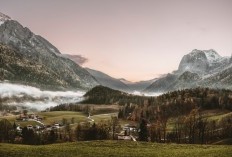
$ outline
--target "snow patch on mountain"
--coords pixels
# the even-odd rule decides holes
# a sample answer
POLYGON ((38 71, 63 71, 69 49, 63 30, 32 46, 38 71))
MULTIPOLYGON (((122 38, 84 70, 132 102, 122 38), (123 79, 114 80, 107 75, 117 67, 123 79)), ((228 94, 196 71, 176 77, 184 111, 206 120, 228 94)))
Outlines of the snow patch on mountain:
POLYGON ((209 50, 203 50, 209 62, 217 61, 218 60, 222 58, 215 50, 211 49, 209 50))
POLYGON ((12 19, 8 16, 0 12, 0 27, 5 21, 10 20, 12 19))
POLYGON ((194 49, 193 51, 186 55, 184 55, 179 65, 178 71, 180 74, 186 71, 190 71, 190 72, 203 74, 207 71, 209 67, 209 63, 206 56, 204 52, 200 50, 194 49))
POLYGON ((210 66, 212 66, 212 64, 214 64, 221 61, 221 60, 224 58, 220 56, 215 50, 211 49, 209 50, 203 50, 203 51, 205 54, 210 66))
POLYGON ((130 92, 130 94, 140 96, 154 97, 161 95, 165 93, 160 92, 148 92, 136 91, 132 91, 134 92, 130 92))

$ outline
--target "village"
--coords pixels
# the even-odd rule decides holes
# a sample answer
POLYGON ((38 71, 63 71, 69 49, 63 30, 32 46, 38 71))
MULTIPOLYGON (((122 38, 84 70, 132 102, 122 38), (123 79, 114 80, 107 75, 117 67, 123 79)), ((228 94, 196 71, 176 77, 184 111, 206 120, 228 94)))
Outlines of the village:
MULTIPOLYGON (((93 125, 98 124, 93 118, 90 114, 84 118, 80 122, 74 120, 76 119, 72 117, 70 120, 64 118, 60 119, 56 119, 56 121, 48 122, 49 120, 49 116, 42 116, 43 114, 50 115, 51 115, 57 112, 33 112, 25 109, 23 110, 12 111, 8 113, 4 113, 4 114, 5 115, 0 117, 2 119, 4 119, 4 117, 8 118, 11 122, 16 131, 18 136, 15 137, 16 141, 16 142, 20 143, 22 140, 23 129, 32 130, 35 134, 39 135, 44 134, 49 134, 53 132, 57 135, 62 136, 66 136, 65 134, 70 131, 72 135, 73 133, 74 135, 75 130, 78 125, 84 126, 88 125, 89 126, 93 125)), ((112 130, 110 131, 109 132, 110 136, 114 136, 113 139, 118 140, 124 140, 135 141, 138 137, 138 126, 134 124, 128 124, 128 123, 121 125, 117 120, 117 124, 115 124, 115 130, 113 134, 112 130)), ((108 114, 103 114, 102 117, 106 115, 108 114)), ((99 122, 103 124, 103 121, 99 122)), ((67 137, 68 141, 70 137, 67 137)), ((65 115, 65 112, 62 113, 65 115)), ((107 119, 110 120, 110 117, 107 119)))

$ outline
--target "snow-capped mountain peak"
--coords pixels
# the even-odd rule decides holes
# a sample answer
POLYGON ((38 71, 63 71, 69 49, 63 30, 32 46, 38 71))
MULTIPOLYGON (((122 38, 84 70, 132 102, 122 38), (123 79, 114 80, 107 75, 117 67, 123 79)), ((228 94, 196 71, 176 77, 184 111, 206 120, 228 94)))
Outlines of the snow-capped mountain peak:
POLYGON ((208 50, 203 50, 203 52, 204 52, 206 56, 208 61, 209 61, 209 63, 217 61, 223 58, 214 50, 212 49, 208 50))
POLYGON ((12 19, 8 16, 0 12, 0 25, 2 25, 5 21, 10 20, 12 19))
POLYGON ((189 88, 203 87, 232 89, 232 84, 231 86, 232 78, 232 57, 223 57, 219 55, 216 51, 212 49, 206 50, 202 50, 194 49, 189 53, 183 56, 179 65, 178 70, 171 74, 164 77, 161 77, 144 90, 146 92, 164 92, 189 88))
POLYGON ((179 65, 178 71, 181 73, 188 71, 196 73, 205 73, 207 71, 209 64, 206 56, 204 52, 205 51, 194 49, 188 54, 183 56, 183 57, 179 65))

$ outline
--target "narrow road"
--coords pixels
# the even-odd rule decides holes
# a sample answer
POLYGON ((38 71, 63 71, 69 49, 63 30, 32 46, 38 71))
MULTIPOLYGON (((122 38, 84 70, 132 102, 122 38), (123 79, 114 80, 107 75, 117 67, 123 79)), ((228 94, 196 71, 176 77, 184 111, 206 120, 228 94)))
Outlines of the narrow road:
POLYGON ((89 122, 94 122, 94 119, 91 118, 90 113, 88 117, 87 118, 91 121, 89 122))

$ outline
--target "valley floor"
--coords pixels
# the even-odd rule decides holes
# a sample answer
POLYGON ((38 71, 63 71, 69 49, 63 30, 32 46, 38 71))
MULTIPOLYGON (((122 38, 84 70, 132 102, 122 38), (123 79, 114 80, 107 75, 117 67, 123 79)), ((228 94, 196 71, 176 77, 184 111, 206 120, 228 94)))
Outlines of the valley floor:
POLYGON ((0 151, 1 157, 30 157, 34 156, 39 157, 77 157, 81 156, 88 157, 104 157, 109 156, 113 157, 113 156, 117 157, 121 156, 146 157, 154 157, 156 156, 161 157, 166 156, 166 157, 170 156, 175 157, 232 157, 232 146, 218 145, 201 145, 167 144, 145 143, 141 142, 119 141, 94 141, 92 142, 74 142, 70 143, 56 144, 37 146, 22 145, 10 144, 6 144, 0 143, 0 151))

